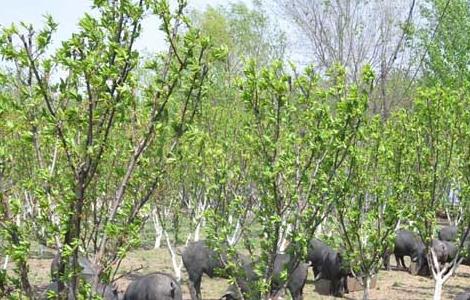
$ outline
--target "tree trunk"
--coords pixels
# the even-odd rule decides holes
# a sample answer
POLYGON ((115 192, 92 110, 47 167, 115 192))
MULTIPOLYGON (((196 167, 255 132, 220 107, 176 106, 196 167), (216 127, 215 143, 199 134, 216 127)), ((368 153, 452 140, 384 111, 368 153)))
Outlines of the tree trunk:
POLYGON ((443 286, 448 279, 454 274, 457 268, 461 264, 462 258, 458 259, 458 257, 454 258, 454 259, 450 264, 448 263, 441 267, 439 261, 438 263, 437 257, 432 247, 431 246, 430 252, 431 252, 428 258, 431 268, 431 270, 435 283, 433 299, 436 300, 440 300, 441 298, 442 290, 443 286))
POLYGON ((234 231, 231 237, 229 238, 228 243, 231 246, 235 245, 238 241, 240 237, 241 233, 241 225, 240 220, 238 220, 234 231))
POLYGON ((177 254, 172 245, 168 234, 166 230, 163 230, 167 244, 171 257, 175 276, 178 282, 181 282, 182 278, 182 270, 183 264, 181 256, 177 255, 177 254))
POLYGON ((75 198, 73 203, 71 203, 71 208, 74 214, 70 215, 67 221, 66 227, 67 229, 64 240, 64 247, 74 248, 73 252, 72 252, 70 268, 73 271, 67 287, 65 285, 62 279, 65 275, 66 267, 70 262, 68 258, 64 261, 64 257, 60 257, 58 275, 59 273, 58 289, 59 299, 73 300, 77 298, 79 287, 79 278, 78 247, 74 246, 74 242, 80 238, 82 215, 85 193, 85 186, 86 178, 83 169, 79 171, 77 178, 77 184, 75 188, 75 198))
POLYGON ((443 280, 440 278, 436 278, 435 280, 435 284, 434 291, 433 300, 440 300, 441 298, 443 284, 443 280))
POLYGON ((363 279, 363 285, 364 289, 363 296, 363 300, 368 300, 369 298, 370 285, 371 279, 369 275, 366 275, 363 279))
POLYGON ((202 225, 202 224, 204 221, 204 220, 201 216, 201 218, 197 224, 196 228, 194 232, 194 239, 192 240, 196 241, 199 241, 200 237, 200 233, 202 225))
POLYGON ((10 256, 6 255, 4 263, 2 269, 5 270, 6 270, 8 265, 9 259, 9 257, 10 256))
POLYGON ((154 249, 159 249, 161 245, 161 240, 163 236, 163 228, 158 218, 157 212, 156 211, 156 207, 153 211, 152 209, 152 218, 154 225, 155 231, 156 237, 155 235, 155 240, 154 249))

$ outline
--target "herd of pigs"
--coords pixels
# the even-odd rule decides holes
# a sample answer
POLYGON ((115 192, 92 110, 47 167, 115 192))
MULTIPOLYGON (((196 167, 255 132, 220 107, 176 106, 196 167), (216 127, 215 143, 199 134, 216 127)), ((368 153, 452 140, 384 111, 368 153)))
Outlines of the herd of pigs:
MULTIPOLYGON (((330 295, 341 296, 348 292, 347 278, 352 275, 347 266, 348 264, 340 252, 336 251, 320 240, 312 239, 309 244, 306 262, 293 258, 289 251, 275 256, 272 273, 271 299, 276 299, 284 293, 284 289, 288 290, 293 300, 303 299, 303 289, 307 279, 308 269, 311 265, 316 281, 322 279, 330 281, 330 295)), ((118 291, 113 286, 100 283, 96 279, 97 271, 93 264, 84 257, 80 257, 79 262, 82 268, 81 277, 90 284, 97 294, 101 295, 105 299, 146 300, 182 300, 182 290, 179 282, 170 274, 157 272, 142 276, 131 282, 124 293, 118 291)), ((203 240, 188 244, 181 254, 184 265, 188 274, 189 288, 192 300, 201 300, 201 281, 204 273, 210 277, 223 277, 223 269, 228 259, 227 255, 219 254, 210 248, 209 243, 203 240)), ((398 268, 411 270, 405 266, 404 257, 408 256, 414 264, 417 275, 429 275, 429 268, 424 244, 415 233, 401 229, 396 235, 393 251, 386 251, 383 257, 384 268, 390 269, 390 255, 394 253, 398 268)), ((257 299, 253 283, 257 282, 258 276, 254 269, 254 259, 241 254, 236 254, 231 256, 232 263, 239 266, 240 271, 235 275, 236 283, 228 288, 224 294, 220 296, 220 300, 257 299)), ((456 226, 448 226, 441 228, 437 239, 433 240, 431 246, 441 264, 449 262, 455 257, 458 247, 457 242, 463 240, 464 253, 470 253, 470 239, 467 235, 459 238, 456 226)), ((48 295, 53 291, 57 291, 57 281, 58 259, 56 255, 51 266, 51 274, 53 281, 48 288, 48 295)), ((455 300, 470 300, 470 282, 468 290, 456 296, 455 300)), ((470 254, 463 258, 462 264, 470 265, 470 254)))

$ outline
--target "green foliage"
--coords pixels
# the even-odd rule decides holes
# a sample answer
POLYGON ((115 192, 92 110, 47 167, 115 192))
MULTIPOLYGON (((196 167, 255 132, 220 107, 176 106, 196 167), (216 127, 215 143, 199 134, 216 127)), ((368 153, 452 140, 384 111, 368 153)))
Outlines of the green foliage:
POLYGON ((410 145, 414 150, 412 162, 415 170, 411 178, 412 195, 414 214, 420 222, 417 222, 418 229, 424 241, 429 244, 434 230, 436 211, 442 209, 444 201, 446 201, 455 168, 455 164, 459 158, 456 154, 456 145, 460 143, 458 136, 461 119, 460 114, 462 110, 460 100, 457 94, 447 89, 437 87, 421 90, 415 102, 414 112, 410 121, 413 127, 411 134, 414 138, 410 145))
MULTIPOLYGON (((256 266, 256 272, 260 275, 260 279, 255 285, 258 292, 263 295, 269 293, 275 253, 283 249, 286 239, 298 246, 292 248, 300 258, 305 254, 308 240, 312 238, 316 228, 332 210, 335 205, 338 193, 342 192, 348 179, 347 172, 342 171, 343 165, 353 150, 350 146, 356 138, 367 108, 367 94, 355 87, 348 86, 345 82, 344 69, 337 67, 331 70, 331 78, 325 82, 315 75, 312 68, 307 68, 304 73, 294 79, 286 71, 281 61, 275 61, 269 67, 259 68, 254 60, 250 60, 246 65, 243 77, 238 80, 240 93, 235 106, 242 112, 244 117, 237 120, 243 126, 239 129, 242 136, 231 141, 231 149, 243 149, 242 159, 247 158, 239 178, 243 178, 242 184, 251 185, 250 192, 241 193, 239 197, 234 197, 234 203, 238 203, 238 199, 242 200, 243 205, 235 204, 236 210, 210 212, 207 216, 209 224, 208 232, 210 239, 224 243, 231 240, 235 225, 227 221, 235 215, 246 224, 243 228, 243 244, 251 254, 260 253, 260 262, 256 266)), ((216 181, 220 185, 230 187, 230 183, 216 181)))
POLYGON ((403 117, 401 113, 397 113, 384 123, 377 117, 366 120, 350 157, 350 162, 346 164, 350 178, 344 194, 337 206, 338 229, 338 235, 342 237, 343 244, 351 267, 359 278, 363 280, 363 284, 380 270, 382 263, 382 253, 393 245, 392 240, 399 220, 405 217, 409 207, 405 205, 408 193, 407 188, 403 183, 409 176, 411 169, 406 162, 406 135, 402 135, 401 129, 403 117))
POLYGON ((91 250, 96 253, 96 259, 102 266, 100 277, 109 282, 116 274, 115 265, 125 257, 127 251, 139 244, 139 235, 146 216, 145 205, 156 191, 165 166, 179 138, 186 132, 206 94, 204 86, 208 70, 207 61, 213 61, 214 56, 210 51, 211 44, 192 28, 182 13, 185 4, 182 0, 174 13, 166 1, 123 1, 94 1, 97 14, 86 14, 79 23, 79 30, 52 55, 46 52, 57 26, 51 17, 47 17, 45 29, 36 34, 31 26, 12 27, 2 30, 0 52, 2 57, 16 67, 16 76, 5 77, 6 86, 2 93, 2 113, 7 121, 0 130, 5 133, 6 143, 2 143, 2 165, 7 164, 6 182, 13 185, 11 194, 7 195, 4 204, 2 227, 10 233, 5 246, 13 252, 9 253, 22 269, 18 271, 23 290, 31 297, 30 291, 24 286, 28 281, 27 275, 28 239, 36 233, 42 243, 54 243, 62 255, 59 264, 59 296, 64 297, 68 294, 60 286, 65 282, 71 283, 67 286, 74 294, 81 290, 77 286, 77 260, 79 249, 91 250), (171 47, 169 53, 156 55, 148 65, 154 73, 151 81, 144 85, 139 82, 134 70, 141 59, 134 45, 141 31, 142 18, 150 11, 161 18, 163 31, 171 47), (31 217, 20 227, 10 221, 27 213, 31 217), (177 32, 180 26, 186 26, 184 35, 177 32), (25 211, 24 203, 28 203, 30 211, 25 211))
POLYGON ((253 59, 261 66, 265 65, 276 59, 282 59, 284 52, 286 43, 284 34, 276 28, 276 25, 271 22, 262 7, 260 3, 255 3, 252 10, 245 3, 238 2, 216 7, 208 6, 204 12, 194 11, 192 17, 196 27, 200 28, 204 35, 210 36, 215 45, 224 45, 230 50, 228 59, 225 66, 228 71, 238 75, 243 69, 244 60, 253 59))
MULTIPOLYGON (((0 218, 1 253, 10 257, 15 266, 12 272, 0 272, 0 297, 34 297, 28 276, 31 239, 58 248, 61 255, 59 268, 59 297, 66 298, 67 289, 84 298, 93 293, 90 284, 79 280, 78 254, 84 250, 93 253, 100 268, 99 278, 110 283, 116 276, 120 263, 133 248, 141 246, 143 229, 149 217, 156 215, 171 247, 202 234, 226 261, 225 271, 234 283, 243 272, 235 260, 238 251, 248 252, 256 261, 254 268, 260 279, 252 284, 252 298, 267 296, 271 289, 274 258, 279 251, 287 251, 299 260, 305 257, 308 241, 316 235, 335 233, 327 241, 345 248, 351 269, 365 280, 378 272, 382 252, 390 246, 398 221, 410 221, 428 245, 436 229, 436 212, 444 210, 468 223, 470 219, 470 119, 465 47, 468 8, 459 0, 445 7, 445 1, 434 0, 427 16, 432 20, 446 11, 434 39, 428 31, 423 40, 429 48, 423 85, 408 110, 398 110, 385 120, 367 114, 376 80, 372 67, 365 65, 358 84, 349 84, 344 66, 334 65, 324 74, 309 66, 300 71, 282 61, 285 42, 283 34, 274 29, 258 2, 252 10, 242 3, 208 9, 189 18, 184 13, 186 1, 180 1, 173 11, 168 1, 94 0, 94 13, 83 15, 77 31, 54 52, 49 48, 58 25, 47 15, 43 29, 37 31, 25 23, 1 28, 0 53, 5 65, 0 74, 0 218), (149 54, 146 58, 133 47, 141 32, 142 20, 148 13, 157 16, 169 47, 169 52, 149 54), (458 196, 459 202, 447 202, 450 190, 458 196)), ((408 82, 398 71, 384 89, 397 89, 393 82, 408 82)), ((279 280, 287 280, 288 273, 282 272, 279 280)), ((415 30, 405 23, 406 32, 415 30)))
POLYGON ((425 70, 426 78, 430 85, 439 84, 449 87, 464 87, 470 79, 469 75, 468 64, 469 56, 470 8, 467 1, 461 0, 453 1, 435 0, 431 0, 428 7, 424 12, 424 16, 428 21, 430 26, 425 27, 422 39, 424 47, 427 50, 425 70))

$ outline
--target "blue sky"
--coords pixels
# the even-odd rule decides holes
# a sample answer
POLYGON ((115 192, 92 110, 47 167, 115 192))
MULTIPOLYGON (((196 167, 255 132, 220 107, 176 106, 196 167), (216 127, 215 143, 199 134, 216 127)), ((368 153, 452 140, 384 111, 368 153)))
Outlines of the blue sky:
MULTIPOLYGON (((0 10, 0 25, 8 25, 13 22, 26 21, 33 24, 36 27, 41 26, 44 14, 50 14, 59 24, 58 32, 54 37, 54 42, 56 46, 58 41, 65 40, 76 30, 78 22, 83 13, 90 10, 92 1, 84 0, 3 0, 2 7, 0 10)), ((143 27, 143 35, 136 45, 140 49, 145 49, 149 51, 161 50, 165 48, 162 35, 158 30, 158 24, 155 19, 145 19, 143 27)), ((193 8, 204 9, 208 4, 215 5, 227 3, 227 0, 188 0, 189 6, 193 8)))

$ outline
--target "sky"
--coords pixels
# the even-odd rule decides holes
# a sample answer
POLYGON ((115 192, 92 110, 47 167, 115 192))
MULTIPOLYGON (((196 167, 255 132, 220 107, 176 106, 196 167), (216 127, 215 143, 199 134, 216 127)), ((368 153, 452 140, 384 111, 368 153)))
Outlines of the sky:
MULTIPOLYGON (((22 21, 26 21, 32 24, 36 28, 40 28, 45 14, 50 14, 59 25, 57 33, 53 38, 54 44, 52 45, 58 46, 60 41, 68 39, 74 31, 76 31, 78 22, 80 18, 85 12, 90 11, 92 0, 0 0, 0 2, 4 2, 0 11, 0 25, 8 25, 22 21)), ((166 48, 163 40, 163 36, 158 29, 158 24, 156 20, 148 18, 144 21, 143 28, 143 33, 140 39, 136 42, 136 47, 141 50, 146 50, 150 52, 162 50, 166 48)), ((204 9, 208 4, 217 5, 227 3, 227 0, 188 0, 189 8, 204 9)))

